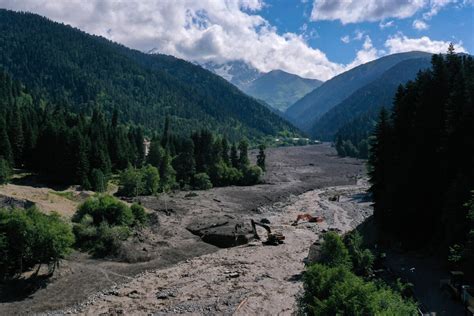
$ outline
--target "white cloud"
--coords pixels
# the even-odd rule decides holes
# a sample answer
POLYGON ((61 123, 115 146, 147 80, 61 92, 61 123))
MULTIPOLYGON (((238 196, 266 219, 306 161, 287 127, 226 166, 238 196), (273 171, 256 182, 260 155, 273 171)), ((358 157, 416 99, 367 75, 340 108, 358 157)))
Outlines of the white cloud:
POLYGON ((363 31, 361 31, 357 29, 357 30, 354 31, 355 36, 352 38, 355 40, 361 40, 364 36, 365 32, 363 31))
POLYGON ((357 51, 356 57, 353 62, 346 66, 346 70, 348 70, 357 66, 371 61, 376 59, 381 56, 380 55, 380 51, 379 53, 376 48, 374 48, 370 37, 369 36, 365 36, 365 40, 361 50, 357 51))
MULTIPOLYGON (((322 20, 339 20, 344 24, 370 21, 368 22, 382 21, 388 18, 394 18, 401 19, 410 17, 420 11, 424 11, 423 15, 423 19, 428 20, 439 13, 442 9, 450 5, 465 6, 474 5, 474 0, 314 0, 311 18, 313 21, 322 20)), ((391 20, 385 24, 381 23, 378 25, 382 28, 392 26, 391 20)))
POLYGON ((243 60, 264 72, 276 69, 280 69, 306 77, 326 80, 344 70, 344 65, 331 62, 321 50, 309 47, 305 39, 318 37, 317 33, 308 27, 300 35, 293 33, 279 34, 275 27, 257 13, 266 5, 262 0, 158 0, 70 0, 66 1, 34 0, 0 0, 0 7, 33 12, 46 16, 54 20, 70 24, 87 32, 99 35, 143 51, 154 49, 159 52, 198 62, 214 61, 218 63, 233 60, 243 60))
POLYGON ((380 29, 383 29, 393 27, 395 25, 393 20, 391 20, 384 23, 382 20, 379 24, 380 29))
MULTIPOLYGON (((409 38, 401 33, 396 34, 396 35, 389 37, 386 41, 384 45, 388 50, 390 54, 403 52, 416 51, 423 51, 433 53, 446 53, 450 42, 444 41, 432 40, 428 37, 424 36, 420 38, 409 38)), ((455 51, 459 53, 467 53, 466 49, 462 46, 462 42, 454 43, 455 51)))
POLYGON ((425 30, 429 28, 429 25, 425 22, 417 19, 413 21, 412 26, 414 29, 419 30, 425 30))
POLYGON ((339 20, 344 24, 371 21, 371 22, 383 20, 387 18, 406 18, 411 16, 427 5, 427 0, 314 0, 313 9, 311 15, 312 21, 323 20, 339 20))
POLYGON ((433 16, 437 15, 442 8, 450 4, 459 2, 456 0, 430 0, 430 6, 429 11, 424 13, 423 16, 424 19, 427 20, 431 19, 433 16))
POLYGON ((346 36, 341 37, 341 41, 346 44, 348 44, 350 42, 350 38, 347 34, 346 36))

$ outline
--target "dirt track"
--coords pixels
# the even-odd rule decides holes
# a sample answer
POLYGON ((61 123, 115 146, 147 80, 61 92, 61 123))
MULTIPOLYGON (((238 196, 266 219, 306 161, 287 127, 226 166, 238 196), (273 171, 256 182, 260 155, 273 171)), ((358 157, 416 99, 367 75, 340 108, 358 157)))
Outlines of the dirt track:
MULTIPOLYGON (((197 197, 186 197, 187 192, 179 192, 168 197, 144 197, 140 200, 150 211, 155 213, 157 220, 148 231, 138 234, 128 245, 127 260, 141 262, 131 263, 92 259, 85 254, 76 253, 62 263, 56 274, 45 287, 38 290, 28 297, 4 297, 0 303, 0 315, 38 313, 66 309, 96 296, 98 292, 121 283, 129 283, 123 289, 134 284, 144 288, 145 292, 129 293, 123 297, 110 293, 97 301, 97 308, 89 307, 85 311, 91 314, 108 310, 108 305, 98 303, 113 297, 124 304, 141 301, 130 297, 144 295, 152 300, 143 300, 143 306, 137 305, 137 310, 172 312, 175 307, 184 312, 188 309, 179 307, 186 300, 208 302, 197 309, 216 305, 214 312, 225 313, 235 311, 237 305, 246 299, 240 309, 244 314, 257 309, 249 309, 267 300, 269 311, 273 301, 286 301, 288 306, 279 310, 284 311, 294 305, 287 298, 298 290, 301 283, 290 276, 302 270, 302 260, 306 255, 310 244, 317 238, 314 224, 303 225, 296 228, 287 225, 300 212, 322 213, 327 219, 327 224, 346 230, 360 222, 368 213, 358 200, 357 190, 362 190, 360 186, 330 189, 329 190, 347 190, 340 202, 328 204, 328 190, 313 191, 297 197, 307 191, 335 186, 353 185, 364 172, 365 166, 358 160, 337 158, 333 149, 325 145, 271 149, 267 153, 267 163, 266 184, 250 187, 228 187, 196 192, 197 197), (228 249, 221 249, 205 243, 185 229, 190 223, 204 216, 219 216, 224 215, 243 220, 256 217, 265 217, 284 231, 288 239, 286 245, 277 247, 245 246, 228 249), (160 288, 177 288, 176 300, 157 300, 156 295, 160 288), (256 292, 246 292, 239 284, 246 284, 250 279, 257 283, 256 292), (259 269, 257 259, 272 256, 269 267, 263 264, 259 269), (197 283, 196 289, 188 289, 186 283, 197 283), (231 278, 231 272, 238 272, 239 278, 231 278), (343 207, 337 203, 345 203, 355 207, 343 207), (232 291, 229 297, 223 291, 232 291), (152 279, 157 282, 141 283, 152 279), (236 285, 227 288, 227 283, 236 285), (247 255, 254 252, 254 258, 247 255), (220 295, 219 299, 212 295, 220 295)), ((120 305, 124 310, 133 311, 120 305)))

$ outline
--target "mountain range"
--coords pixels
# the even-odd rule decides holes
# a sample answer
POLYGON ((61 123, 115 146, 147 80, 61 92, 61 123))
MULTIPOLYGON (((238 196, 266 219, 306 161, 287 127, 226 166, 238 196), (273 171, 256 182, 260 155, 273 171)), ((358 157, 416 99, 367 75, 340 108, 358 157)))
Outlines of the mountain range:
POLYGON ((176 133, 189 133, 196 129, 207 128, 223 133, 234 139, 246 136, 250 138, 287 132, 298 134, 297 129, 253 98, 249 97, 220 77, 192 63, 171 56, 143 53, 113 42, 101 37, 90 35, 77 29, 31 13, 21 13, 0 9, 0 66, 15 79, 21 81, 35 98, 69 106, 76 111, 90 113, 97 105, 110 115, 116 109, 122 121, 136 123, 155 130, 162 130, 165 116, 169 116, 176 133))
MULTIPOLYGON (((352 95, 366 86, 380 79, 391 68, 404 61, 414 59, 418 59, 423 64, 423 59, 429 59, 432 54, 421 52, 409 52, 390 55, 356 67, 337 76, 325 82, 318 88, 309 93, 295 103, 286 110, 285 115, 289 120, 304 131, 314 136, 315 131, 322 131, 315 125, 322 116, 346 100, 352 99, 352 95)), ((393 72, 395 77, 391 78, 391 83, 396 82, 397 85, 403 83, 408 79, 414 79, 414 73, 410 69, 405 72, 401 70, 393 72), (398 74, 403 74, 399 78, 398 74)), ((405 67, 411 67, 415 65, 406 63, 405 67)), ((379 93, 377 88, 370 93, 379 93)), ((415 66, 415 74, 420 68, 415 66)), ((380 83, 384 86, 384 81, 380 83)), ((382 93, 386 93, 384 89, 382 93)))
POLYGON ((408 81, 414 79, 419 71, 430 68, 431 55, 427 53, 426 57, 409 59, 400 62, 386 71, 377 79, 357 90, 347 98, 324 114, 315 122, 310 131, 311 135, 320 139, 327 140, 332 140, 338 130, 360 116, 376 118, 379 112, 382 107, 389 108, 391 107, 397 89, 400 84, 404 84, 408 81))
POLYGON ((272 109, 283 112, 290 106, 308 93, 321 85, 322 81, 315 79, 308 79, 280 70, 273 70, 267 73, 263 73, 247 63, 243 61, 233 61, 220 64, 209 62, 202 65, 202 66, 227 80, 249 95, 268 104, 272 109))

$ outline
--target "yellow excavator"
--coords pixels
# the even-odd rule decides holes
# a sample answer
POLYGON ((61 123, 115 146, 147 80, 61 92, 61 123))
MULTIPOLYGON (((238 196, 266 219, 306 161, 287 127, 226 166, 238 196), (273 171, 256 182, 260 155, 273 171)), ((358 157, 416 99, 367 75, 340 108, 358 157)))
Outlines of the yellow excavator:
POLYGON ((267 231, 267 240, 263 242, 263 244, 268 245, 277 245, 282 244, 285 238, 285 236, 280 232, 272 232, 269 226, 262 223, 256 222, 252 219, 251 222, 252 227, 254 235, 254 238, 258 240, 262 240, 261 239, 257 232, 256 226, 259 226, 263 228, 267 231))

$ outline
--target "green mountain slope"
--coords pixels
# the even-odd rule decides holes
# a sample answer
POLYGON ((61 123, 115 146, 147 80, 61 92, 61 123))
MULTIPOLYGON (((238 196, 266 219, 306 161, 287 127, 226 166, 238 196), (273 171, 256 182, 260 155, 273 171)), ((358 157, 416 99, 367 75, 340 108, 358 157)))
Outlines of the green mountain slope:
MULTIPOLYGON (((382 106, 390 109, 397 88, 400 84, 404 84, 409 80, 414 79, 419 71, 430 68, 431 55, 426 57, 406 60, 399 63, 382 74, 378 79, 356 91, 343 101, 324 114, 313 126, 311 130, 311 135, 326 140, 332 140, 337 131, 342 127, 362 115, 366 116, 372 114, 377 115, 382 106)), ((367 125, 360 125, 362 127, 367 125)))
POLYGON ((123 120, 137 122, 154 129, 161 129, 165 115, 170 115, 177 133, 188 133, 196 129, 205 127, 227 134, 231 139, 245 135, 251 138, 280 132, 285 130, 296 132, 295 128, 252 98, 247 96, 223 79, 193 64, 170 56, 145 54, 112 42, 100 37, 90 35, 76 29, 33 14, 0 10, 0 66, 15 78, 24 82, 34 96, 40 96, 48 100, 70 104, 75 110, 90 113, 98 103, 109 115, 115 107, 123 120))
POLYGON ((310 79, 302 78, 296 75, 279 70, 274 70, 259 77, 242 88, 244 92, 256 98, 264 101, 277 110, 284 112, 287 108, 305 95, 321 85, 321 81, 314 79, 310 79))
POLYGON ((386 71, 400 62, 408 59, 421 58, 431 55, 423 52, 409 52, 407 53, 393 54, 359 66, 341 74, 327 81, 318 88, 305 96, 287 109, 285 115, 297 126, 309 132, 316 121, 324 114, 359 89, 377 79, 386 71))

